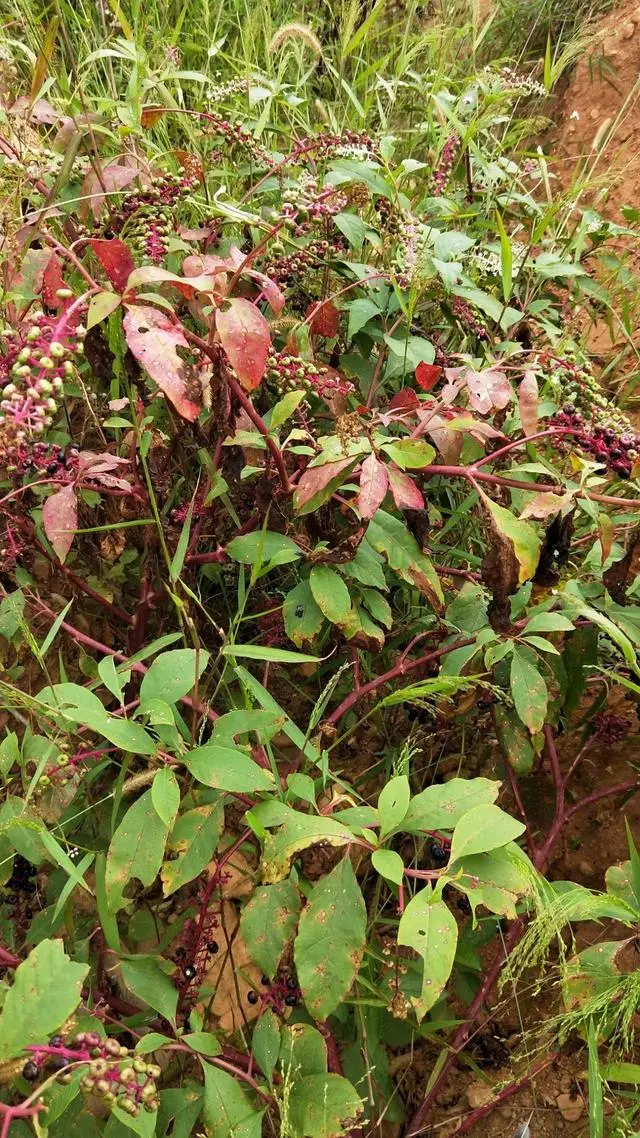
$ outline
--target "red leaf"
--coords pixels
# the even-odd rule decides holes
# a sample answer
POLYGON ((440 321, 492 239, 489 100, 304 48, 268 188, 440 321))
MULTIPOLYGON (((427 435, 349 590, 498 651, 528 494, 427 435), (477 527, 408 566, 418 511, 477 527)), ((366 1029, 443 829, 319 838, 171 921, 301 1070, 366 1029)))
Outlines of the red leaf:
POLYGON ((308 308, 305 315, 312 333, 324 338, 332 338, 337 335, 340 325, 340 313, 336 306, 331 300, 312 303, 308 308))
POLYGON ((185 176, 191 178, 196 177, 201 184, 204 180, 204 169, 201 161, 198 156, 190 152, 180 149, 178 149, 173 152, 176 158, 185 171, 185 176))
POLYGON ((153 127, 164 115, 168 113, 168 108, 160 105, 147 105, 142 109, 141 116, 141 127, 146 128, 153 127))
POLYGON ((403 388, 393 396, 389 403, 389 410, 413 410, 421 406, 420 401, 412 388, 403 388))
POLYGON ((393 464, 391 462, 387 468, 390 489, 396 506, 401 509, 424 509, 424 500, 422 494, 412 479, 393 464))
POLYGON ((137 178, 139 170, 130 166, 116 165, 110 165, 101 170, 101 179, 93 168, 89 170, 84 180, 81 192, 82 200, 80 207, 80 215, 82 220, 86 220, 90 209, 95 219, 98 220, 105 204, 105 189, 107 193, 120 190, 128 185, 137 178))
POLYGON ((384 464, 372 453, 363 461, 360 478, 360 489, 358 503, 362 519, 371 519, 382 503, 386 494, 388 486, 387 470, 384 464))
POLYGON ((90 239, 89 243, 101 264, 110 282, 119 294, 124 292, 130 275, 135 267, 134 261, 130 251, 123 241, 117 238, 109 240, 90 239))
POLYGON ((443 373, 443 368, 439 366, 426 363, 421 361, 417 366, 415 372, 415 377, 418 384, 421 389, 426 392, 430 391, 435 385, 441 377, 443 373))
POLYGON ((526 371, 518 389, 518 395, 520 416, 523 432, 527 437, 538 432, 538 385, 534 371, 526 371))
MULTIPOLYGON (((204 274, 234 273, 247 258, 236 246, 231 246, 228 257, 224 257, 214 254, 194 254, 187 257, 184 261, 182 266, 184 274, 188 277, 204 274)), ((242 272, 242 276, 247 276, 256 282, 273 310, 277 315, 281 312, 285 302, 285 298, 278 285, 265 274, 248 266, 242 272)))
POLYGON ((270 333, 269 326, 264 316, 252 303, 242 298, 234 298, 229 301, 226 310, 219 309, 216 314, 216 326, 223 348, 243 387, 248 391, 254 390, 260 383, 265 372, 270 344, 270 333))
POLYGON ((171 321, 166 314, 148 306, 130 306, 123 323, 127 345, 135 357, 148 373, 183 418, 193 422, 197 418, 201 405, 201 389, 192 367, 178 353, 178 348, 190 351, 189 345, 183 334, 181 326, 171 321))
POLYGON ((64 562, 73 542, 74 534, 77 527, 77 500, 73 484, 64 487, 46 499, 43 509, 43 523, 45 533, 61 563, 64 562))
POLYGON ((42 288, 42 297, 44 305, 48 308, 61 310, 69 306, 70 300, 62 300, 56 296, 57 290, 62 289, 67 287, 62 274, 62 267, 58 258, 54 252, 51 257, 43 275, 42 288))
POLYGON ((345 458, 306 469, 301 477, 294 493, 294 505, 297 512, 307 512, 304 508, 315 496, 335 482, 337 487, 343 479, 343 474, 354 467, 356 460, 351 458, 345 458))

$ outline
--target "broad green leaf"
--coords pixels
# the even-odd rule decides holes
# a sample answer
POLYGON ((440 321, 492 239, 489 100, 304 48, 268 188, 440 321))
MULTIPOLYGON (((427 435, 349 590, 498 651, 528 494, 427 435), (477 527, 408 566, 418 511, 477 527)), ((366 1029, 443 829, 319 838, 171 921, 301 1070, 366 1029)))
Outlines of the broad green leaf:
POLYGON ((435 448, 422 439, 406 438, 383 443, 382 448, 402 470, 414 469, 418 470, 433 463, 436 453, 435 448))
POLYGON ((249 735, 254 735, 259 743, 265 743, 269 741, 280 731, 284 728, 287 720, 284 714, 268 710, 248 709, 231 711, 219 716, 216 720, 210 742, 234 747, 239 739, 249 735))
POLYGON ((212 859, 219 840, 223 822, 223 816, 221 806, 217 804, 195 808, 181 815, 176 821, 167 844, 167 849, 178 856, 164 863, 161 870, 164 896, 169 896, 185 884, 199 876, 212 859))
POLYGON ((370 321, 380 317, 380 311, 377 305, 372 301, 365 298, 359 298, 352 302, 349 307, 348 337, 351 341, 357 333, 370 321))
POLYGON ((465 582, 446 610, 446 620, 458 630, 471 633, 486 627, 488 623, 487 606, 487 594, 482 585, 471 582, 465 582))
POLYGON ((252 959, 271 980, 275 976, 284 950, 293 937, 296 927, 301 905, 299 892, 293 882, 288 879, 256 888, 242 912, 240 923, 241 934, 252 959))
MULTIPOLYGON (((288 391, 273 407, 269 424, 271 430, 274 430, 285 422, 294 412, 301 402, 305 397, 305 390, 299 390, 297 391, 288 391)), ((242 536, 241 538, 234 540, 242 540, 242 536)))
POLYGON ((454 885, 466 894, 474 910, 480 903, 497 915, 513 919, 516 915, 516 905, 519 899, 532 893, 535 872, 529 860, 514 842, 488 852, 461 857, 452 873, 456 878, 454 885))
POLYGON ((64 711, 64 716, 81 725, 89 728, 109 741, 122 750, 143 755, 150 755, 155 752, 157 744, 150 734, 138 723, 110 716, 101 708, 100 712, 94 712, 86 708, 81 707, 64 711))
POLYGON ((393 617, 391 608, 387 600, 376 589, 368 588, 362 589, 362 598, 364 605, 374 619, 386 628, 390 630, 393 625, 393 617))
POLYGON ((351 600, 349 591, 342 577, 333 569, 327 565, 313 565, 310 575, 309 582, 313 598, 324 616, 332 623, 341 626, 349 617, 351 610, 351 600))
POLYGON ((172 1042, 171 1038, 163 1034, 155 1032, 150 1032, 141 1037, 136 1043, 135 1048, 135 1053, 144 1055, 149 1054, 156 1050, 158 1050, 165 1045, 172 1042))
POLYGON ((98 663, 97 667, 100 678, 107 689, 119 702, 122 702, 122 694, 124 685, 129 681, 126 673, 118 673, 113 656, 104 656, 98 663))
POLYGON ((181 757, 183 762, 194 777, 203 784, 223 791, 247 793, 263 790, 272 790, 274 785, 272 773, 262 768, 242 750, 220 744, 206 744, 181 757))
POLYGON ((339 847, 353 842, 354 838, 353 834, 349 829, 330 818, 316 815, 309 815, 291 810, 286 815, 283 823, 275 834, 265 836, 263 851, 262 876, 265 883, 277 882, 288 876, 291 862, 297 854, 317 843, 321 843, 339 847))
POLYGON ((377 808, 381 823, 380 836, 382 838, 392 831, 400 826, 407 812, 411 795, 409 781, 405 775, 400 775, 393 778, 384 786, 379 795, 377 808))
POLYGON ((398 853, 392 850, 384 849, 379 849, 374 851, 371 858, 374 869, 383 877, 387 880, 397 885, 402 885, 404 878, 404 865, 402 859, 398 853))
POLYGON ((307 1010, 317 1020, 324 1021, 338 1006, 347 994, 359 970, 366 939, 366 910, 362 894, 349 859, 344 857, 329 874, 316 883, 300 916, 299 929, 294 944, 294 956, 297 975, 307 1010))
POLYGON ((454 830, 451 847, 450 858, 451 866, 461 858, 495 849, 505 845, 521 835, 526 829, 525 825, 508 815, 495 805, 482 805, 473 808, 461 818, 454 830))
POLYGON ((90 300, 86 320, 87 331, 104 320, 120 306, 121 298, 117 293, 110 291, 102 291, 93 295, 90 300))
POLYGON ((288 593, 283 604, 282 612, 285 630, 289 638, 299 648, 312 641, 322 628, 324 623, 324 615, 314 599, 309 580, 303 580, 288 593))
POLYGON ((260 1017, 253 1032, 251 1047, 253 1054, 260 1069, 266 1078, 270 1081, 277 1062, 281 1046, 280 1023, 270 1008, 266 1008, 260 1017))
POLYGON ((307 1023, 298 1023, 294 1025, 283 1025, 281 1032, 282 1040, 279 1059, 279 1065, 286 1083, 291 1083, 297 1079, 312 1074, 326 1074, 328 1065, 325 1040, 317 1029, 307 1023))
POLYGON ((198 1031, 183 1036, 181 1040, 195 1051, 206 1056, 214 1056, 219 1054, 222 1049, 221 1045, 215 1036, 211 1032, 198 1031))
POLYGON ((5 1062, 21 1054, 26 1046, 43 1042, 71 1016, 80 1003, 82 984, 89 971, 89 965, 72 962, 65 953, 61 941, 45 939, 37 945, 15 971, 13 983, 6 994, 0 1019, 0 1062, 5 1062))
POLYGON ((535 755, 531 740, 531 736, 515 713, 501 705, 496 705, 495 710, 495 722, 497 735, 503 755, 516 773, 521 774, 529 774, 533 767, 535 755))
POLYGON ((365 537, 360 544, 353 560, 341 566, 341 571, 344 575, 357 581, 364 585, 384 591, 388 591, 384 573, 384 561, 381 555, 375 552, 365 537))
POLYGON ((439 579, 431 561, 421 550, 415 539, 400 520, 380 509, 369 523, 367 534, 368 541, 375 551, 385 556, 391 569, 395 571, 401 579, 416 587, 426 595, 432 604, 438 607, 443 603, 444 599, 439 579))
POLYGON ((232 539, 226 547, 226 552, 230 557, 239 562, 252 565, 260 563, 266 565, 274 561, 280 566, 296 560, 303 556, 303 551, 294 541, 283 534, 267 531, 257 531, 232 539))
POLYGON ((617 865, 613 865, 606 870, 605 879, 607 892, 621 899, 634 908, 639 908, 639 902, 634 890, 632 880, 631 861, 626 861, 617 865))
POLYGON ((156 774, 151 787, 152 801, 157 814, 169 830, 173 826, 180 804, 180 788, 175 775, 169 767, 164 767, 156 774))
POLYGON ((533 526, 529 523, 517 517, 508 509, 498 504, 488 497, 480 490, 480 497, 490 514, 493 522, 502 536, 508 539, 512 546, 519 565, 519 583, 521 584, 533 577, 539 561, 541 542, 533 526))
POLYGON ((444 902, 434 899, 434 890, 429 885, 412 898, 401 916, 398 928, 397 940, 399 945, 411 947, 422 958, 424 967, 420 997, 410 997, 418 1018, 422 1019, 439 998, 446 985, 452 970, 457 944, 457 926, 454 918, 444 902))
POLYGON ((432 785, 414 797, 411 801, 403 821, 402 830, 413 833, 431 830, 452 830, 466 813, 475 807, 494 803, 500 791, 500 782, 479 777, 470 779, 455 778, 445 783, 432 785))
POLYGON ((109 910, 115 912, 125 904, 123 891, 128 881, 135 877, 148 887, 154 882, 162 863, 168 828, 158 815, 153 805, 151 791, 147 791, 128 809, 114 835, 108 850, 105 875, 105 890, 109 910))
POLYGON ((220 653, 224 656, 250 659, 278 663, 291 663, 295 664, 306 663, 319 663, 318 657, 281 649, 249 644, 234 644, 223 647, 220 653))
POLYGON ((351 1133, 363 1112, 362 1100, 350 1082, 342 1076, 335 1074, 314 1074, 294 1081, 288 1100, 288 1118, 293 1138, 334 1138, 351 1133))
POLYGON ((175 1020, 178 996, 177 988, 163 967, 163 958, 146 955, 123 957, 121 963, 123 979, 127 987, 141 1000, 164 1017, 175 1027, 175 1020))
POLYGON ((516 710, 523 723, 534 734, 542 730, 545 722, 548 702, 548 689, 543 676, 522 647, 516 646, 512 655, 510 673, 510 688, 516 710))
POLYGON ((233 1138, 236 1128, 242 1123, 247 1121, 255 1112, 255 1101, 242 1083, 226 1072, 208 1063, 203 1063, 204 1077, 204 1094, 203 1117, 205 1125, 211 1138, 233 1138))
POLYGON ((189 693, 208 665, 210 654, 205 651, 197 651, 193 649, 177 649, 160 654, 151 664, 141 683, 140 694, 141 705, 144 709, 145 701, 153 699, 160 699, 169 704, 173 704, 189 693))
POLYGON ((539 613, 531 617, 523 630, 526 635, 534 633, 559 632, 574 632, 575 628, 573 622, 563 615, 559 613, 547 612, 549 613, 539 613))

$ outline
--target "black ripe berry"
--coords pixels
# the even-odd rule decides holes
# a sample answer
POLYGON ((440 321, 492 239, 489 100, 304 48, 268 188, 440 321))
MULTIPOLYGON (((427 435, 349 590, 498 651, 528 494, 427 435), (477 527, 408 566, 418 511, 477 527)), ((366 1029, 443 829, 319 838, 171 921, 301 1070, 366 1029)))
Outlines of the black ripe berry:
POLYGON ((287 985, 288 989, 293 990, 297 990, 298 984, 297 986, 297 981, 294 977, 290 976, 287 980, 287 985))
POLYGON ((250 990, 247 994, 247 999, 250 1004, 255 1005, 258 1001, 259 998, 257 994, 254 990, 250 990))
POLYGON ((55 474, 58 470, 58 463, 54 461, 50 463, 47 467, 47 474, 55 474))
POLYGON ((35 1062, 29 1060, 25 1065, 22 1071, 22 1074, 25 1079, 31 1082, 35 1081, 39 1075, 39 1069, 35 1062))
POLYGON ((261 978, 261 984, 264 986, 268 986, 270 982, 268 976, 264 975, 261 978))
POLYGON ((297 997, 293 994, 290 994, 285 997, 285 1001, 284 1001, 287 1006, 292 1007, 296 1005, 297 1001, 297 997))
POLYGON ((219 944, 215 941, 211 941, 207 943, 207 951, 211 954, 216 954, 219 950, 219 944))
POLYGON ((194 979, 196 975, 196 971, 195 967, 191 965, 187 965, 184 969, 184 976, 186 980, 190 982, 194 979))
POLYGON ((430 856, 434 865, 439 866, 443 866, 447 864, 449 859, 449 851, 445 846, 438 842, 432 842, 430 849, 430 856))
POLYGON ((63 1046, 63 1039, 61 1035, 53 1035, 49 1040, 49 1045, 53 1047, 58 1047, 63 1046))

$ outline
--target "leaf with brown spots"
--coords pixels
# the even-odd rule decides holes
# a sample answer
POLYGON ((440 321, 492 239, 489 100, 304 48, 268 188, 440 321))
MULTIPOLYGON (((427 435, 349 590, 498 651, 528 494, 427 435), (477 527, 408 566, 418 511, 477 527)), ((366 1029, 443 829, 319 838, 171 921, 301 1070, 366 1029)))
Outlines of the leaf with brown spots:
POLYGON ((256 889, 251 899, 243 910, 240 925, 243 938, 250 947, 250 954, 252 959, 271 980, 275 976, 283 953, 288 943, 292 939, 297 923, 300 910, 300 898, 298 890, 290 879, 256 889))
POLYGON ((332 872, 315 885, 300 918, 299 929, 294 945, 294 957, 298 979, 307 1010, 316 1020, 323 1021, 337 1008, 349 991, 358 973, 366 940, 366 908, 350 859, 342 859, 332 872))
POLYGON ((450 976, 454 961, 457 943, 457 926, 454 918, 444 902, 435 899, 434 891, 429 884, 413 897, 404 911, 398 929, 398 944, 413 948, 423 960, 424 966, 421 995, 410 999, 420 1021, 426 1013, 438 1000, 450 976))

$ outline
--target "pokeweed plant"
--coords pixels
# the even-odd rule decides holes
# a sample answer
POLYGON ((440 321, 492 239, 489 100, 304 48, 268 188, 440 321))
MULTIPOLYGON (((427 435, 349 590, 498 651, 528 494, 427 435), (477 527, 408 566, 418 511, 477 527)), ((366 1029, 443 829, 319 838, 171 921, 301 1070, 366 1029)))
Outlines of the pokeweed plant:
MULTIPOLYGON (((632 719, 607 709, 608 684, 637 696, 640 441, 630 420, 600 385, 582 347, 577 308, 593 316, 613 301, 587 270, 612 238, 634 232, 553 202, 545 157, 520 154, 522 118, 499 133, 514 107, 544 94, 535 78, 494 67, 446 86, 416 71, 390 87, 371 130, 300 131, 285 93, 269 88, 273 116, 236 112, 259 78, 222 85, 210 110, 144 101, 134 46, 120 39, 114 57, 129 74, 129 99, 109 114, 62 100, 6 98, 2 177, 6 198, 28 204, 4 232, 0 429, 3 490, 0 625, 6 669, 0 685, 8 729, 0 747, 3 1011, 0 1016, 1 1138, 30 1119, 38 1134, 100 1133, 258 1135, 265 1124, 292 1138, 329 1138, 404 1119, 407 1137, 422 1132, 445 1079, 482 1019, 507 957, 514 976, 570 921, 604 915, 635 924, 638 905, 608 881, 611 898, 543 879, 570 819, 602 798, 635 794, 638 776, 574 799, 569 785, 590 747, 633 731, 632 719), (449 725, 451 743, 469 721, 495 735, 502 758, 482 775, 428 781, 410 716, 449 725), (423 1100, 403 1105, 391 1075, 385 1043, 391 1034, 402 1043, 436 1042, 443 1052, 423 1100), (540 834, 527 817, 520 780, 547 764, 554 800, 552 824, 540 834), (431 108, 406 139, 392 131, 418 92, 431 108), (584 730, 575 755, 563 743, 572 728, 584 730), (488 964, 477 947, 496 939, 488 964)), ((606 1024, 609 1000, 599 987, 581 1015, 606 1024)))

